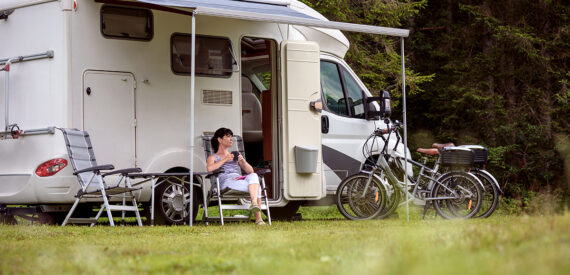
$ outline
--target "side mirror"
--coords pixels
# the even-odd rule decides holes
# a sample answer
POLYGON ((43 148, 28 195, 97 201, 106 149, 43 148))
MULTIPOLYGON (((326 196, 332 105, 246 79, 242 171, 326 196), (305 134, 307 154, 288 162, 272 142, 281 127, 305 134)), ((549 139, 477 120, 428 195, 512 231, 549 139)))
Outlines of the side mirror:
POLYGON ((390 117, 391 113, 391 98, 389 92, 383 89, 380 93, 380 97, 367 97, 363 90, 362 92, 364 104, 365 117, 367 120, 374 119, 382 118, 386 118, 390 117), (380 107, 380 110, 375 110, 375 108, 371 108, 370 104, 375 101, 377 101, 380 107))

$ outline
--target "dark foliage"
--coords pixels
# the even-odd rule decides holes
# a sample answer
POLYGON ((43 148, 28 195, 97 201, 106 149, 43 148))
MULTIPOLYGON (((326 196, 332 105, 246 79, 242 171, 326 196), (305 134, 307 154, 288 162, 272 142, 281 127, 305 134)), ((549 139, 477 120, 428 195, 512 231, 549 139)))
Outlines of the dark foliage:
MULTIPOLYGON (((357 1, 344 0, 322 1, 311 0, 306 2, 332 20, 342 20, 366 24, 408 28, 412 33, 406 40, 407 65, 414 70, 408 70, 408 128, 412 137, 410 147, 430 144, 435 141, 451 141, 461 144, 481 144, 490 148, 490 161, 488 167, 499 179, 508 197, 526 197, 528 193, 548 189, 568 189, 570 171, 564 171, 565 164, 569 170, 570 124, 569 85, 570 77, 570 0, 436 0, 424 1, 402 0, 379 0, 357 1)), ((346 33, 352 44, 346 59, 372 90, 390 87, 394 96, 401 97, 398 61, 399 40, 353 33, 346 33)))

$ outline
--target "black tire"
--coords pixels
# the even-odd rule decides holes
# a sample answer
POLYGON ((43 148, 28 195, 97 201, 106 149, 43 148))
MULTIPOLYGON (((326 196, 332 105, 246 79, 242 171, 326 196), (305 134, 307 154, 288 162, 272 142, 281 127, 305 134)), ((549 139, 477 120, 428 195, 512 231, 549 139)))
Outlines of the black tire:
POLYGON ((446 219, 467 218, 471 218, 475 216, 481 208, 482 196, 482 190, 477 180, 473 175, 463 172, 451 172, 445 174, 439 178, 433 189, 431 194, 432 198, 456 197, 452 199, 433 200, 434 207, 437 213, 446 219))
MULTIPOLYGON (((178 225, 187 224, 189 219, 188 213, 189 211, 189 187, 186 183, 182 188, 182 183, 179 179, 172 177, 167 177, 165 181, 156 187, 155 194, 155 218, 154 223, 157 225, 178 225), (182 195, 184 192, 184 198, 182 195)), ((193 222, 195 221, 198 211, 200 200, 201 191, 196 187, 194 187, 193 202, 193 222)), ((150 221, 150 210, 147 213, 147 220, 150 221)), ((164 179, 160 179, 156 182, 160 182, 164 179)))
POLYGON ((0 214, 0 224, 16 225, 17 223, 17 221, 13 215, 8 215, 0 214))
POLYGON ((499 203, 499 199, 500 193, 499 188, 493 183, 497 181, 489 174, 478 170, 471 171, 471 173, 478 177, 483 184, 484 188, 482 199, 482 205, 476 218, 486 218, 490 216, 497 208, 499 203))
POLYGON ((38 221, 40 224, 51 225, 61 225, 66 217, 67 213, 63 212, 55 212, 51 213, 47 212, 42 212, 38 213, 38 221))
POLYGON ((373 217, 376 219, 383 219, 393 214, 398 207, 401 201, 402 195, 401 191, 400 191, 395 187, 392 185, 390 185, 388 190, 387 191, 386 199, 386 203, 382 211, 375 216, 373 217))
MULTIPOLYGON (((289 201, 287 205, 283 207, 271 207, 270 210, 271 219, 274 220, 290 220, 295 219, 296 216, 300 206, 301 206, 301 202, 295 201, 289 201)), ((267 213, 264 209, 264 212, 267 216, 267 213)))
POLYGON ((336 200, 337 208, 344 217, 350 220, 360 220, 371 219, 380 214, 386 203, 386 191, 384 185, 376 177, 372 177, 371 183, 367 185, 370 175, 364 173, 360 173, 348 177, 339 184, 336 193, 336 200))

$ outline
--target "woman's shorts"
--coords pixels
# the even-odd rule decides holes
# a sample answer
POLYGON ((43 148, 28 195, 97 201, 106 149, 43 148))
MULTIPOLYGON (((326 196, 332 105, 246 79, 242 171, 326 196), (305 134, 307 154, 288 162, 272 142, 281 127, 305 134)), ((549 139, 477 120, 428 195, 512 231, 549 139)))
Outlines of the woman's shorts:
MULTIPOLYGON (((252 173, 247 175, 245 179, 238 180, 232 179, 225 180, 225 181, 221 183, 221 189, 230 188, 230 189, 248 193, 249 191, 248 186, 251 184, 255 184, 260 185, 258 176, 256 173, 252 173)), ((261 197, 261 188, 259 188, 258 191, 258 198, 261 197)))

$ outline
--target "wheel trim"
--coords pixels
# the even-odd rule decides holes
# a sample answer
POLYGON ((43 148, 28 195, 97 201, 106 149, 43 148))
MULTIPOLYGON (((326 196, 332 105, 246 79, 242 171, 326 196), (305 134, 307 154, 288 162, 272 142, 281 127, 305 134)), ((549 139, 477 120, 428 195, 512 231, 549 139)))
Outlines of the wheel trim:
POLYGON ((174 222, 180 222, 188 215, 188 211, 186 210, 189 206, 189 190, 179 185, 172 184, 164 190, 162 198, 162 208, 163 212, 167 218, 174 222), (184 188, 184 196, 183 193, 183 188, 184 188))

